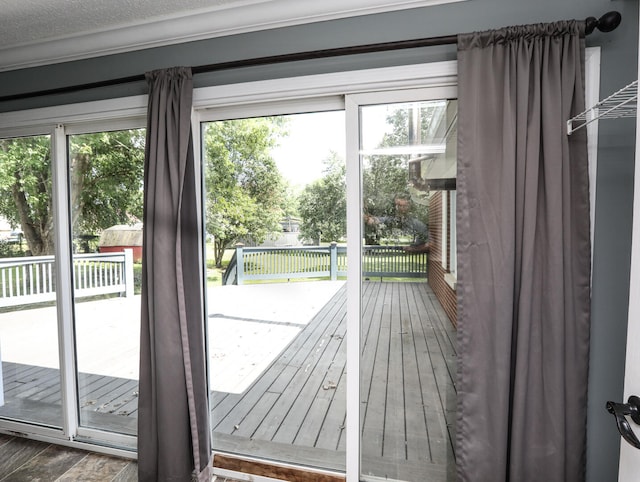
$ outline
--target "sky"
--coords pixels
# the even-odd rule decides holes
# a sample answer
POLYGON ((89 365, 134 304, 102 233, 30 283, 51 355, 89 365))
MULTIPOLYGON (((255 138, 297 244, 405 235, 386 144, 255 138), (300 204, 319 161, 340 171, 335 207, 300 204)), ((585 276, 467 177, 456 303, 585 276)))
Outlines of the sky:
MULTIPOLYGON (((307 184, 323 176, 323 161, 329 157, 331 151, 335 151, 342 159, 346 159, 345 120, 344 111, 332 111, 290 115, 288 128, 289 136, 280 139, 280 145, 271 151, 280 171, 285 178, 289 180, 292 186, 302 188, 307 184)), ((363 109, 362 130, 362 141, 364 149, 371 149, 378 146, 385 132, 391 129, 390 125, 386 123, 386 116, 398 105, 381 105, 377 106, 368 106, 363 109)))
POLYGON ((329 157, 331 151, 335 151, 341 158, 345 160, 345 130, 344 111, 303 114, 289 115, 289 135, 280 140, 280 146, 272 151, 272 155, 284 177, 295 187, 302 187, 323 175, 323 160, 329 157))

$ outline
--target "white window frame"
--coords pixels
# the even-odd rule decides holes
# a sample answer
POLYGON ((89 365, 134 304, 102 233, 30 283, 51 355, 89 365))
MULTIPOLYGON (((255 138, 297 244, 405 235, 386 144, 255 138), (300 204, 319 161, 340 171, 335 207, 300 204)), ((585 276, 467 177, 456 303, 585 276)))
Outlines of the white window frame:
MULTIPOLYGON (((457 222, 452 222, 450 226, 450 264, 449 271, 453 277, 453 281, 457 280, 457 222)), ((449 191, 450 195, 450 207, 449 211, 451 219, 456 220, 457 202, 457 190, 449 191)))
POLYGON ((449 225, 450 211, 448 191, 440 191, 441 199, 441 236, 442 242, 441 265, 445 272, 449 270, 448 261, 448 254, 446 250, 447 243, 449 240, 449 225))

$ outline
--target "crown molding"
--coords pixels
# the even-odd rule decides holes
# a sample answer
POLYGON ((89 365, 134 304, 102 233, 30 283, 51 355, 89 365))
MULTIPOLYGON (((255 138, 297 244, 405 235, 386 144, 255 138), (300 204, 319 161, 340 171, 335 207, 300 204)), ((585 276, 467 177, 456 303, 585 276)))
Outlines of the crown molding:
POLYGON ((316 22, 457 2, 468 0, 326 0, 322 1, 280 0, 256 0, 205 11, 190 12, 184 15, 167 17, 160 20, 55 39, 49 39, 29 44, 0 48, 0 72, 89 58, 218 37, 316 22))

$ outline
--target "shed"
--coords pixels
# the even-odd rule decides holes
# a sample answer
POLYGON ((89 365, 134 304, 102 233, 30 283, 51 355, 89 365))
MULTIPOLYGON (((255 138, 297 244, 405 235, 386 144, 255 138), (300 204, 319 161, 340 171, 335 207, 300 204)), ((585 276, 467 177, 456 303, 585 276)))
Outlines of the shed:
POLYGON ((121 252, 126 248, 132 249, 134 262, 139 263, 142 259, 143 234, 142 223, 138 223, 133 225, 114 225, 104 230, 100 236, 98 245, 100 253, 121 252))

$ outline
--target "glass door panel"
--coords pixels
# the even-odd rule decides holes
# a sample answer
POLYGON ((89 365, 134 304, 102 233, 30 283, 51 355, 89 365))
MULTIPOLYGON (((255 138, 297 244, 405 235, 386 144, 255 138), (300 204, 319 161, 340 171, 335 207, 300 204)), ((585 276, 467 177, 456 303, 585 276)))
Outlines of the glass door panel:
POLYGON ((79 426, 130 435, 137 434, 137 407, 138 385, 142 234, 143 171, 144 159, 144 129, 101 132, 68 136, 69 153, 71 218, 73 248, 74 322, 76 347, 79 426))
POLYGON ((446 284, 445 277, 455 276, 450 248, 455 231, 455 213, 450 208, 456 180, 456 100, 431 101, 364 106, 360 107, 360 121, 363 223, 360 385, 361 476, 363 480, 392 480, 413 482, 454 480, 455 356, 455 331, 443 306, 452 296, 455 304, 455 283, 446 284))
POLYGON ((207 236, 208 320, 213 449, 303 466, 345 470, 346 366, 346 248, 346 209, 344 113, 340 111, 210 122, 202 125, 203 163, 205 174, 205 223, 207 236))
POLYGON ((63 420, 56 298, 56 264, 52 190, 51 137, 47 135, 5 139, 0 139, 0 365, 1 369, 0 388, 0 418, 37 423, 46 426, 60 428, 63 420))

